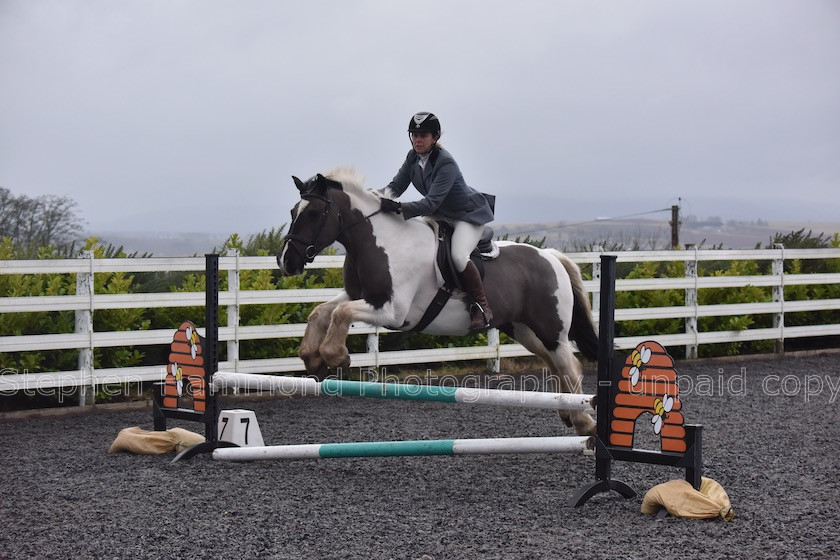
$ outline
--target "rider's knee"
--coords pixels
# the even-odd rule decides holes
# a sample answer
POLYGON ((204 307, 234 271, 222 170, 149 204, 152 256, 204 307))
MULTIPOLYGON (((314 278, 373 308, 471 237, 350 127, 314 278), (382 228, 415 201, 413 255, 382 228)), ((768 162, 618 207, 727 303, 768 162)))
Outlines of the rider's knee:
POLYGON ((458 272, 463 272, 470 260, 469 254, 464 255, 460 254, 456 254, 452 253, 452 260, 455 267, 458 272))

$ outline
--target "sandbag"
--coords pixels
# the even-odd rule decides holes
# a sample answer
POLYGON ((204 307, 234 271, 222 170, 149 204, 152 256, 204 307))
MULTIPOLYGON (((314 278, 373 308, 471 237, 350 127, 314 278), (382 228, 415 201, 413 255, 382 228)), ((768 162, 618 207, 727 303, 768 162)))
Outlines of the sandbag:
POLYGON ((179 452, 193 445, 204 442, 205 438, 200 435, 181 428, 174 428, 164 431, 152 431, 144 430, 138 427, 131 427, 121 430, 107 453, 127 452, 138 454, 164 454, 173 452, 179 452))
POLYGON ((671 516, 692 519, 709 519, 719 517, 729 522, 734 516, 728 495, 721 485, 712 479, 703 476, 699 492, 690 483, 684 480, 673 480, 656 486, 650 489, 643 498, 641 509, 642 513, 649 515, 656 515, 664 507, 671 516))

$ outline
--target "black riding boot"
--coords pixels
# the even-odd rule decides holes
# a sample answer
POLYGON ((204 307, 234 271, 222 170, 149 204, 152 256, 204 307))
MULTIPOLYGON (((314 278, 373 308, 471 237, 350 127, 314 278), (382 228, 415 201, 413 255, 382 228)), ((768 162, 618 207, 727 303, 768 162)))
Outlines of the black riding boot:
POLYGON ((493 316, 486 298, 480 273, 473 262, 469 261, 465 269, 461 274, 461 279, 465 289, 468 294, 475 301, 470 310, 471 322, 469 330, 471 333, 481 331, 489 328, 493 316))

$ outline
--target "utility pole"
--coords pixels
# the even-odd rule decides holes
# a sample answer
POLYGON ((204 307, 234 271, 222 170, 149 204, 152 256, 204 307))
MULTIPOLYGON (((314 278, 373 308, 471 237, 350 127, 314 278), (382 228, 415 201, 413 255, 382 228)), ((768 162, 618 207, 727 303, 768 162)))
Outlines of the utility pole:
POLYGON ((669 222, 671 227, 671 245, 673 249, 679 246, 679 228, 680 224, 679 213, 679 205, 672 205, 671 210, 671 221, 669 222))

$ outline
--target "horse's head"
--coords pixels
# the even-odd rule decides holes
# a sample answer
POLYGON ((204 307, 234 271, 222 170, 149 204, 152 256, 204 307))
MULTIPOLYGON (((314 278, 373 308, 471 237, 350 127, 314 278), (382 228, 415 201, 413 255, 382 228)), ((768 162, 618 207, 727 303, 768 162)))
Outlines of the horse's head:
POLYGON ((343 189, 341 183, 319 174, 305 182, 293 176, 293 180, 300 193, 301 200, 291 209, 291 221, 282 251, 276 258, 282 274, 295 275, 302 273, 305 265, 313 261, 316 255, 335 241, 340 233, 341 215, 333 199, 334 191, 343 189))

